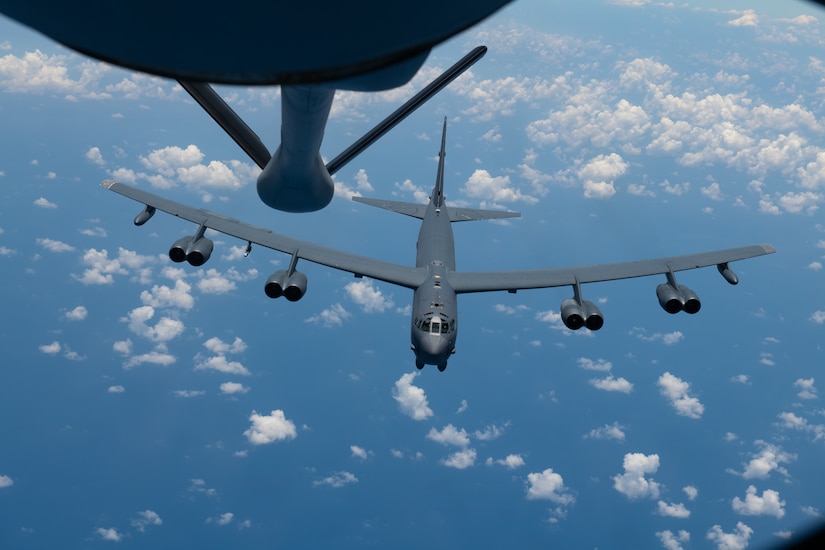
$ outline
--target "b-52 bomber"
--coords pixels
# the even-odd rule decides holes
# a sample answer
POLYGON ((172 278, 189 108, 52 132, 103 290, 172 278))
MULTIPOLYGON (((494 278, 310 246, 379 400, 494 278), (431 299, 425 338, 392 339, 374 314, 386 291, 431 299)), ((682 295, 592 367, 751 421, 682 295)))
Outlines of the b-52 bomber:
POLYGON ((456 270, 452 222, 517 217, 516 212, 449 207, 445 202, 444 192, 445 147, 447 123, 444 119, 436 180, 428 205, 354 197, 356 201, 422 219, 414 267, 391 263, 321 246, 279 234, 212 212, 187 206, 112 180, 102 181, 102 186, 144 204, 145 208, 134 220, 135 225, 143 225, 158 209, 199 225, 195 235, 181 238, 172 245, 168 255, 175 262, 186 261, 194 266, 204 265, 213 251, 213 242, 203 235, 207 228, 248 241, 248 252, 253 243, 291 255, 288 269, 275 271, 266 281, 264 291, 271 299, 283 296, 290 301, 300 300, 306 292, 308 278, 296 268, 301 259, 348 272, 358 277, 368 277, 413 290, 411 329, 411 345, 417 369, 431 363, 443 372, 451 355, 456 351, 458 328, 457 295, 472 292, 509 291, 567 286, 572 287, 573 296, 560 304, 562 322, 571 330, 586 328, 593 331, 600 329, 605 321, 596 304, 582 298, 581 285, 589 283, 664 274, 667 280, 655 289, 660 305, 669 313, 697 313, 701 306, 697 293, 676 282, 675 272, 714 265, 729 284, 738 284, 738 279, 728 263, 775 252, 772 246, 765 244, 657 259, 576 267, 505 271, 465 272, 456 270))

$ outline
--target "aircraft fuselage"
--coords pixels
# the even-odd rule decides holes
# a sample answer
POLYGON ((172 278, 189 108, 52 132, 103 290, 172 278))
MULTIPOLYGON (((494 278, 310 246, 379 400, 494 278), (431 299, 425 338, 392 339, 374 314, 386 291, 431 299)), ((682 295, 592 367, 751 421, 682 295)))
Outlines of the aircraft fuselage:
POLYGON ((455 253, 454 240, 449 213, 444 203, 443 184, 446 127, 443 135, 436 183, 420 228, 417 244, 416 267, 426 268, 429 276, 414 292, 411 331, 411 348, 416 355, 416 367, 421 368, 426 364, 433 364, 443 371, 451 354, 455 352, 455 344, 457 337, 457 309, 456 294, 450 285, 446 275, 448 270, 455 271, 455 253))

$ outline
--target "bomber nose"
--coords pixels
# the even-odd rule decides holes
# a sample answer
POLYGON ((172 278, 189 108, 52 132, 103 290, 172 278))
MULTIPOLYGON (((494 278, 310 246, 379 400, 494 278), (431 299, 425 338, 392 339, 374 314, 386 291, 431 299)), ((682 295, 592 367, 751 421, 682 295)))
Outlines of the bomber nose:
POLYGON ((426 355, 434 361, 447 355, 447 350, 448 344, 447 339, 439 336, 431 335, 426 335, 422 340, 420 344, 421 352, 426 355))

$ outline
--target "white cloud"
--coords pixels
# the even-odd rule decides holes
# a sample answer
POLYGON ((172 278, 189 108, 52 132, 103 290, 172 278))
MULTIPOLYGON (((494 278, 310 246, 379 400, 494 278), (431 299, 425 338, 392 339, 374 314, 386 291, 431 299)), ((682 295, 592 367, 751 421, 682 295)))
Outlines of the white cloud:
POLYGON ((88 310, 83 306, 78 306, 73 309, 65 313, 65 317, 70 320, 75 321, 84 320, 88 314, 88 310))
POLYGON ((413 372, 402 375, 400 379, 395 382, 394 388, 392 393, 393 397, 398 403, 402 413, 416 420, 424 420, 430 417, 434 414, 430 408, 424 390, 412 384, 419 373, 413 372))
POLYGON ((686 543, 690 541, 690 536, 689 532, 682 530, 675 534, 669 530, 658 532, 655 533, 666 550, 683 550, 682 543, 686 543))
POLYGON ((477 455, 475 449, 469 448, 451 454, 448 458, 443 460, 442 462, 445 466, 461 470, 474 466, 477 455))
POLYGON ((93 163, 100 166, 105 165, 105 161, 104 160, 101 152, 98 147, 91 147, 86 153, 86 158, 93 163))
POLYGON ((757 495, 757 489, 752 485, 747 488, 745 500, 744 501, 737 497, 732 500, 732 506, 734 511, 743 515, 771 515, 781 519, 785 513, 784 507, 785 501, 779 499, 779 492, 770 489, 764 490, 761 497, 757 495))
POLYGON ((195 366, 195 370, 214 370, 222 373, 249 376, 250 374, 249 370, 239 362, 235 361, 230 361, 223 355, 218 355, 199 361, 195 366))
POLYGON ((609 372, 612 368, 612 363, 603 359, 592 360, 592 359, 581 357, 577 361, 580 368, 587 370, 591 370, 605 372, 609 372))
POLYGON ((615 422, 611 425, 605 425, 599 428, 594 429, 584 436, 584 438, 601 439, 614 439, 620 441, 625 441, 625 433, 623 430, 624 427, 617 422, 615 422))
POLYGON ((252 426, 244 432, 248 441, 254 445, 269 444, 278 441, 297 438, 297 433, 296 428, 294 423, 286 418, 282 410, 272 410, 270 415, 261 415, 253 411, 249 418, 252 426))
POLYGON ((0 488, 4 488, 12 486, 14 483, 11 477, 10 477, 6 475, 0 475, 0 488))
POLYGON ((220 391, 224 394, 232 395, 237 394, 244 394, 249 392, 250 388, 243 385, 244 384, 233 382, 225 382, 220 385, 220 391))
POLYGON ((220 526, 224 526, 229 524, 233 521, 234 517, 234 513, 229 512, 219 515, 214 521, 220 526))
MULTIPOLYGON (((518 454, 509 454, 503 459, 499 459, 494 461, 494 463, 500 465, 504 466, 508 469, 512 470, 516 469, 525 465, 524 459, 518 454)), ((492 464, 493 462, 490 458, 487 464, 492 464)))
POLYGON ((362 310, 368 313, 378 312, 382 313, 387 309, 391 308, 395 305, 390 298, 385 297, 379 289, 375 288, 371 280, 361 280, 363 281, 351 282, 346 285, 345 289, 351 299, 357 304, 362 307, 362 310))
POLYGON ((698 489, 695 487, 690 485, 688 486, 683 487, 683 492, 687 495, 688 499, 692 501, 695 500, 698 495, 698 489))
POLYGON ((247 350, 247 345, 240 337, 236 337, 231 344, 227 344, 217 337, 213 337, 204 342, 204 346, 214 354, 241 353, 247 350))
POLYGON ((55 355, 61 351, 62 347, 58 341, 55 341, 50 344, 44 345, 39 346, 39 350, 44 353, 51 355, 55 355))
POLYGON ((690 518, 690 511, 681 503, 676 504, 674 503, 666 503, 665 501, 659 500, 657 504, 657 513, 662 516, 680 518, 690 518))
POLYGON ((341 326, 345 320, 351 317, 351 313, 344 309, 339 302, 324 310, 319 314, 306 319, 306 322, 318 324, 326 327, 341 326))
POLYGON ((155 311, 153 307, 148 305, 133 309, 128 315, 127 320, 129 324, 129 329, 134 333, 155 342, 167 342, 181 335, 184 330, 184 324, 179 320, 168 317, 162 317, 154 326, 150 326, 146 323, 154 317, 155 311))
POLYGON ((34 205, 46 209, 56 209, 58 204, 51 202, 45 198, 41 197, 34 201, 34 205))
POLYGON ((234 281, 226 276, 221 274, 215 269, 208 269, 205 275, 197 284, 198 289, 205 294, 225 294, 235 290, 237 286, 234 281))
POLYGON ((363 448, 359 446, 355 445, 351 445, 350 448, 353 457, 358 458, 362 460, 366 460, 371 453, 363 448))
POLYGON ((317 486, 326 485, 335 488, 339 488, 353 483, 357 483, 358 481, 357 477, 352 473, 345 471, 337 472, 332 475, 313 482, 313 486, 317 486))
POLYGON ((817 390, 814 386, 814 378, 804 379, 800 378, 794 382, 794 386, 800 389, 800 391, 797 395, 802 399, 817 399, 817 390))
POLYGON ((131 525, 141 532, 145 531, 146 527, 151 526, 158 526, 163 524, 162 520, 158 514, 152 510, 149 509, 137 512, 137 517, 131 520, 131 525))
POLYGON ((718 550, 743 550, 748 547, 749 540, 754 530, 742 522, 738 522, 733 533, 725 533, 719 525, 714 525, 707 533, 706 538, 717 544, 718 550))
POLYGON ((123 393, 126 391, 125 390, 124 386, 120 385, 114 385, 112 386, 111 386, 107 389, 108 393, 123 393))
POLYGON ((729 21, 728 24, 732 26, 741 26, 752 27, 757 26, 759 22, 759 18, 755 11, 751 9, 745 10, 743 15, 735 19, 729 21))
POLYGON ((75 278, 84 284, 91 285, 113 284, 113 275, 127 275, 127 267, 141 274, 146 271, 148 265, 155 262, 156 258, 149 256, 140 255, 134 252, 122 248, 118 249, 118 257, 114 259, 109 259, 107 250, 97 250, 93 248, 85 252, 82 259, 83 264, 88 266, 83 275, 75 278))
POLYGON ((577 175, 582 183, 585 198, 606 199, 612 197, 615 193, 614 181, 626 172, 628 165, 616 152, 609 155, 600 155, 588 161, 578 169, 577 175))
POLYGON ((468 403, 466 399, 462 399, 462 400, 459 407, 456 411, 456 414, 460 414, 464 412, 468 409, 468 403))
POLYGON ((206 394, 206 392, 202 390, 175 390, 173 393, 178 397, 187 398, 198 397, 206 394))
POLYGON ((70 252, 75 250, 74 247, 64 242, 47 238, 39 238, 35 240, 39 245, 48 250, 52 252, 70 252))
POLYGON ((142 364, 147 363, 164 366, 168 366, 176 362, 176 358, 172 355, 164 352, 156 351, 151 352, 131 357, 123 366, 124 369, 129 369, 142 364))
POLYGON ((697 398, 689 395, 690 384, 675 376, 666 371, 658 380, 660 391, 663 396, 667 397, 678 414, 687 417, 696 419, 701 418, 704 411, 704 407, 697 398))
POLYGON ((753 454, 751 460, 745 465, 742 474, 729 469, 728 472, 742 477, 745 479, 767 479, 774 470, 787 478, 789 474, 784 465, 796 459, 796 455, 785 452, 777 445, 771 444, 761 440, 757 440, 755 444, 762 448, 759 451, 753 454))
POLYGON ((491 176, 488 171, 481 169, 476 169, 462 187, 461 191, 471 198, 477 199, 485 201, 490 201, 495 204, 506 202, 512 202, 521 201, 530 204, 535 204, 539 200, 532 196, 523 194, 512 186, 509 176, 491 176))
POLYGON ((504 429, 510 424, 507 422, 501 427, 494 425, 490 425, 486 426, 483 430, 478 430, 474 431, 473 436, 477 439, 483 441, 491 441, 496 439, 504 433, 504 429))
POLYGON ((120 542, 124 536, 115 528, 96 528, 95 533, 101 540, 115 542, 120 542))
POLYGON ((141 292, 140 298, 142 303, 155 308, 168 307, 176 307, 188 310, 194 306, 194 299, 190 293, 191 289, 191 285, 182 280, 177 280, 173 288, 163 285, 157 285, 153 286, 151 292, 145 290, 141 292))
POLYGON ((606 391, 626 393, 630 393, 634 385, 622 377, 618 378, 614 378, 611 374, 605 378, 601 379, 593 379, 589 380, 589 383, 598 389, 606 391))
POLYGON ((655 474, 659 467, 659 454, 645 455, 641 453, 628 453, 624 455, 623 465, 625 472, 612 478, 614 482, 614 488, 632 500, 649 497, 658 499, 659 493, 659 484, 652 479, 645 478, 645 474, 655 474))
POLYGON ((682 332, 676 331, 669 333, 655 333, 648 336, 645 330, 635 327, 630 331, 630 335, 634 335, 643 341, 650 342, 660 341, 664 344, 669 346, 677 343, 683 340, 684 336, 682 332))
POLYGON ((451 424, 447 424, 441 431, 431 428, 426 437, 426 438, 446 446, 452 445, 454 446, 465 447, 469 445, 470 441, 468 434, 464 429, 458 429, 451 424))
POLYGON ((822 324, 825 323, 825 311, 817 310, 810 316, 809 320, 810 320, 818 324, 822 324))
POLYGON ((572 504, 575 500, 575 498, 564 484, 563 478, 550 467, 541 472, 527 474, 527 480, 528 484, 527 493, 527 500, 549 500, 557 504, 564 506, 572 504))

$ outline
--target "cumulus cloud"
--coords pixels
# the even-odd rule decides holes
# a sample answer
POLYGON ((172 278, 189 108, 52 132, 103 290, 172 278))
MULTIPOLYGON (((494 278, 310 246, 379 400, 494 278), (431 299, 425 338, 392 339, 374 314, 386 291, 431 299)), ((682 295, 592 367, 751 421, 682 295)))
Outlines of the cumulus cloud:
POLYGON ((751 460, 745 465, 741 473, 729 469, 728 472, 742 477, 745 479, 765 479, 769 477, 771 473, 775 471, 786 477, 790 474, 782 464, 787 464, 796 459, 796 455, 788 453, 782 450, 780 446, 772 444, 758 439, 755 443, 760 448, 757 452, 753 453, 751 460))
POLYGON ((139 273, 145 270, 148 265, 156 261, 153 257, 139 255, 131 251, 119 247, 117 258, 110 259, 107 249, 99 250, 93 248, 87 250, 82 257, 82 263, 87 266, 82 276, 74 276, 82 283, 88 285, 97 285, 112 284, 114 280, 113 275, 128 275, 127 267, 139 273))
POLYGON ((420 373, 412 372, 403 375, 395 383, 392 394, 394 399, 398 402, 401 412, 406 415, 415 420, 424 420, 430 417, 435 413, 429 407, 427 398, 423 389, 414 385, 413 382, 420 373))
POLYGON ((614 185, 615 180, 627 171, 628 165, 617 152, 606 155, 600 155, 584 163, 578 170, 577 174, 582 183, 585 198, 606 199, 612 197, 616 192, 614 185))
POLYGON ((320 324, 325 327, 341 326, 345 320, 351 317, 351 313, 346 310, 339 302, 322 311, 320 314, 307 318, 306 322, 317 324, 320 324))
POLYGON ((723 531, 720 525, 714 525, 707 533, 706 538, 717 544, 718 550, 745 550, 748 546, 750 537, 753 533, 753 529, 741 522, 737 522, 735 530, 731 533, 727 533, 723 531))
POLYGON ((65 313, 65 317, 69 320, 76 321, 84 320, 88 314, 88 310, 83 306, 78 306, 73 309, 65 313))
POLYGON ((565 485, 562 477, 559 473, 554 472, 552 468, 548 468, 541 472, 527 474, 527 499, 532 500, 549 500, 559 505, 566 506, 575 502, 575 498, 570 491, 565 485))
POLYGON ((387 309, 392 308, 394 304, 391 298, 385 297, 380 290, 376 288, 371 280, 364 280, 348 283, 345 287, 346 292, 353 301, 361 307, 363 311, 370 313, 377 312, 382 313, 387 309))
POLYGON ((155 317, 155 309, 151 306, 146 305, 133 309, 128 315, 126 319, 132 332, 149 340, 162 343, 167 342, 179 336, 184 330, 184 325, 180 320, 163 316, 154 326, 150 326, 146 323, 155 317))
POLYGON ((605 372, 609 372, 612 368, 612 363, 603 359, 592 360, 592 359, 581 357, 577 361, 580 368, 587 370, 591 370, 605 372))
POLYGON ((659 467, 659 454, 646 455, 642 453, 626 453, 623 460, 624 473, 613 477, 615 489, 629 498, 635 500, 648 497, 657 499, 659 495, 659 484, 652 479, 645 478, 646 474, 655 474, 659 467))
POLYGON ((139 531, 144 533, 147 526, 158 526, 163 524, 162 520, 158 514, 152 510, 146 508, 146 510, 137 512, 137 517, 131 520, 131 525, 139 531))
POLYGON ((426 437, 431 440, 446 446, 454 445, 452 446, 466 447, 471 442, 467 433, 464 429, 458 429, 450 423, 441 430, 441 431, 431 428, 426 437))
POLYGON ((345 471, 341 471, 335 473, 332 475, 313 482, 313 486, 321 486, 326 485, 334 488, 338 488, 358 482, 358 478, 352 473, 345 471))
POLYGON ((204 346, 213 353, 218 354, 226 354, 230 353, 232 354, 245 352, 247 349, 247 344, 239 337, 235 337, 232 343, 230 344, 223 342, 219 337, 213 337, 204 342, 204 346))
POLYGON ((129 369, 146 363, 163 366, 168 366, 176 362, 176 357, 168 353, 155 350, 148 353, 137 355, 130 358, 124 363, 123 368, 128 370, 129 369))
POLYGON ((669 530, 656 532, 656 535, 666 550, 682 550, 683 548, 682 544, 690 541, 690 533, 684 530, 681 530, 676 534, 669 530))
POLYGON ((234 374, 238 375, 249 376, 250 374, 249 370, 243 365, 240 362, 228 360, 226 356, 222 355, 218 355, 204 359, 196 363, 195 370, 212 370, 228 374, 234 374))
POLYGON ((662 516, 680 518, 690 518, 690 511, 681 503, 676 504, 674 503, 666 503, 665 501, 659 500, 657 504, 657 513, 662 516))
POLYGON ((481 169, 476 169, 465 183, 461 190, 465 194, 471 198, 478 199, 484 201, 489 201, 495 204, 506 202, 514 202, 521 201, 530 204, 535 204, 539 200, 532 196, 524 194, 519 190, 514 188, 510 180, 509 176, 492 176, 488 171, 481 169))
POLYGON ((124 536, 115 528, 96 528, 95 533, 101 540, 115 542, 120 542, 124 536))
POLYGON ((353 457, 358 458, 362 460, 366 460, 371 453, 365 449, 359 446, 355 445, 351 445, 350 448, 353 457))
POLYGON ((126 391, 125 390, 124 386, 120 385, 111 385, 107 390, 108 393, 123 393, 126 391))
POLYGON ((757 490, 755 486, 751 485, 746 489, 746 498, 743 500, 736 496, 732 501, 732 506, 734 511, 743 515, 771 515, 781 519, 785 513, 784 507, 785 505, 785 500, 780 500, 778 492, 770 489, 764 490, 761 497, 757 495, 757 490))
POLYGON ((584 438, 601 439, 614 439, 620 441, 625 441, 625 436, 624 427, 617 422, 615 422, 611 425, 607 424, 599 428, 595 428, 583 436, 584 438))
POLYGON ((683 488, 683 492, 687 495, 688 499, 692 501, 695 500, 698 495, 698 490, 696 487, 688 485, 683 488))
POLYGON ((294 423, 286 418, 283 410, 272 410, 270 415, 261 415, 253 411, 249 418, 252 426, 243 433, 249 442, 254 445, 261 445, 289 439, 293 439, 297 437, 297 431, 294 423))
POLYGON ((176 307, 188 310, 194 306, 194 299, 190 293, 191 289, 191 285, 182 280, 177 280, 173 288, 163 285, 154 285, 150 291, 142 291, 140 297, 142 303, 155 308, 170 307, 176 307))
POLYGON ((504 466, 508 469, 512 470, 516 469, 525 465, 524 459, 518 454, 509 454, 503 459, 494 460, 491 458, 486 461, 488 465, 496 464, 504 466))
POLYGON ((39 350, 44 353, 50 355, 56 355, 61 351, 62 347, 58 341, 55 341, 50 344, 43 345, 39 346, 39 350))
POLYGON ((45 198, 41 197, 34 201, 34 205, 46 209, 57 209, 57 204, 50 201, 45 198))
POLYGON ((239 394, 244 394, 249 392, 250 388, 243 385, 244 384, 233 382, 225 382, 220 385, 220 391, 224 394, 230 395, 239 394))
POLYGON ((589 383, 598 389, 606 391, 626 393, 630 393, 634 385, 622 377, 616 378, 610 375, 602 379, 593 379, 589 380, 589 383))
POLYGON ((800 391, 797 395, 802 399, 817 399, 817 390, 814 386, 814 378, 804 379, 800 378, 794 382, 794 386, 800 389, 800 391))
POLYGON ((704 407, 697 398, 689 395, 690 384, 675 376, 668 372, 665 373, 659 377, 658 383, 661 394, 667 398, 671 403, 677 414, 691 418, 697 419, 701 417, 704 411, 704 407))
POLYGON ((64 242, 47 238, 38 238, 36 240, 37 244, 41 246, 47 250, 53 252, 70 252, 75 250, 74 247, 64 242))
POLYGON ((468 448, 452 454, 447 458, 442 461, 442 464, 448 467, 462 470, 474 466, 477 455, 475 449, 468 448))
POLYGON ((6 475, 0 475, 0 488, 4 488, 12 486, 14 483, 11 477, 10 477, 6 475))

